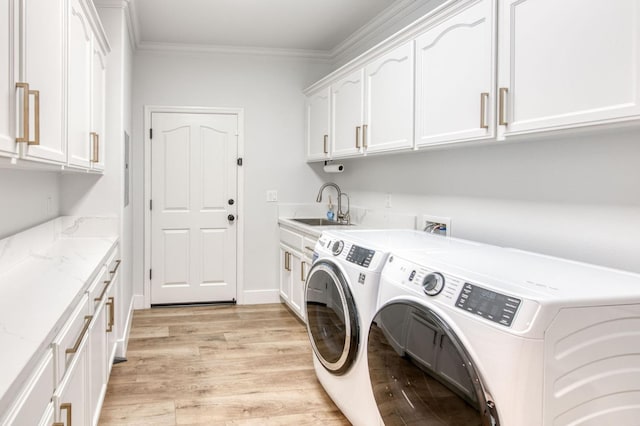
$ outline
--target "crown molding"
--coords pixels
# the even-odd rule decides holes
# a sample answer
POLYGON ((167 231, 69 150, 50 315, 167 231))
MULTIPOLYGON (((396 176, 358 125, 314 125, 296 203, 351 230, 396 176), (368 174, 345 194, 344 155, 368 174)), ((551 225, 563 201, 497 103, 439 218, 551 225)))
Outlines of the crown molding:
POLYGON ((268 56, 307 59, 325 62, 331 61, 330 52, 321 50, 289 49, 236 46, 212 45, 169 43, 149 42, 143 41, 137 47, 138 51, 151 51, 160 52, 164 51, 190 53, 224 54, 241 55, 268 56))
POLYGON ((136 8, 134 0, 94 0, 94 4, 96 8, 115 8, 124 10, 130 44, 134 51, 137 49, 140 43, 140 38, 136 8))

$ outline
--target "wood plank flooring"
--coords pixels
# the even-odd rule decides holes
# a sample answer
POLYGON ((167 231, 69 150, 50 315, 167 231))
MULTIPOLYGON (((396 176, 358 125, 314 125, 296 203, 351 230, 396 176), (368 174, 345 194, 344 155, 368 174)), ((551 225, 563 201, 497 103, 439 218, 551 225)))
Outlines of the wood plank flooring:
POLYGON ((111 374, 99 424, 103 426, 119 425, 350 425, 327 395, 316 378, 312 362, 312 355, 305 326, 281 304, 265 305, 170 308, 157 308, 135 312, 127 354, 128 361, 114 366, 111 374))

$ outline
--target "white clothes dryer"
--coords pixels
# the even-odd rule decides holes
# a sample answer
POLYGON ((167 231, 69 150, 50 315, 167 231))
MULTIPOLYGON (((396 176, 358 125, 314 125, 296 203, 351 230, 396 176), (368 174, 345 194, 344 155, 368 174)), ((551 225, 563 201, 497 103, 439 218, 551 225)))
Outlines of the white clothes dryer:
POLYGON ((389 256, 381 277, 377 311, 371 324, 367 341, 367 357, 371 386, 383 422, 388 425, 403 424, 531 426, 580 425, 638 425, 640 417, 640 275, 521 251, 490 246, 481 246, 474 250, 452 250, 429 254, 407 251, 389 256))
MULTIPOLYGON (((349 420, 356 426, 366 426, 379 425, 381 421, 371 389, 366 358, 366 346, 368 330, 377 306, 380 273, 391 250, 420 248, 422 253, 448 251, 452 240, 443 237, 412 230, 350 230, 346 231, 325 231, 316 244, 313 264, 308 274, 305 287, 305 305, 308 331, 314 355, 313 359, 316 375, 328 394, 349 420)), ((464 243, 471 246, 475 243, 464 243)))

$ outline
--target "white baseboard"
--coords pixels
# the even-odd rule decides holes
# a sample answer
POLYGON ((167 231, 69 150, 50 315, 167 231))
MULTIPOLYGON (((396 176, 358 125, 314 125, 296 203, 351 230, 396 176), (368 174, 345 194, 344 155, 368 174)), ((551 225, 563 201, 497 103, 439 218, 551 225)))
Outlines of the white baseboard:
POLYGON ((117 342, 116 356, 126 358, 126 354, 133 316, 135 296, 131 301, 128 312, 127 318, 125 322, 125 329, 123 334, 123 338, 117 342))
POLYGON ((149 306, 145 306, 144 295, 134 295, 133 298, 133 306, 135 310, 145 309, 149 308, 149 306))
POLYGON ((242 298, 238 303, 244 305, 257 304, 262 304, 281 303, 278 289, 270 289, 268 290, 247 290, 242 293, 242 298))

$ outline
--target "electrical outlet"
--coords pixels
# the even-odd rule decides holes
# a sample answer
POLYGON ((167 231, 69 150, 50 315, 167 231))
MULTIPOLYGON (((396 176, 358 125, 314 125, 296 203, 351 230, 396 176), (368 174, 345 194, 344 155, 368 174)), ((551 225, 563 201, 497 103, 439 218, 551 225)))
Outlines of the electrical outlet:
POLYGON ((385 208, 390 208, 392 207, 391 198, 391 193, 387 193, 385 196, 385 204, 384 202, 385 208))
POLYGON ((278 200, 278 195, 277 190, 267 190, 266 195, 266 201, 269 202, 277 202, 278 200))
POLYGON ((451 234, 451 219, 447 217, 441 217, 429 215, 422 215, 422 224, 421 229, 427 232, 441 235, 450 236, 451 234))

